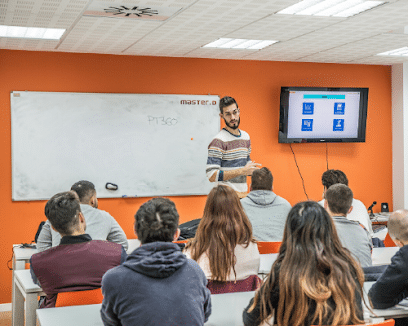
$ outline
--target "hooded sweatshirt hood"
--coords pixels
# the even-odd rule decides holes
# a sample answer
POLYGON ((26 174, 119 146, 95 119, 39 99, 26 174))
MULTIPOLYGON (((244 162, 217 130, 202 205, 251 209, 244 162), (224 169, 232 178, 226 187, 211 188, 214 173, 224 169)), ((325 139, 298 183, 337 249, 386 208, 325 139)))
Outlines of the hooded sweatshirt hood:
POLYGON ((145 244, 133 251, 122 265, 141 274, 155 278, 167 278, 173 274, 187 262, 187 258, 181 251, 178 245, 170 242, 154 242, 145 244))
POLYGON ((277 196, 273 191, 263 190, 254 190, 256 191, 252 191, 245 197, 251 200, 254 204, 264 206, 272 205, 274 202, 277 196))

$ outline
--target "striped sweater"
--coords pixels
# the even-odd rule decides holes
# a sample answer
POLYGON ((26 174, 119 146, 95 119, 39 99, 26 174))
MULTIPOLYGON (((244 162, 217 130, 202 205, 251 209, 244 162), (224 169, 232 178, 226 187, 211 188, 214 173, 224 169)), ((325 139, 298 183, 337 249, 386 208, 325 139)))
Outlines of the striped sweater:
POLYGON ((222 129, 211 142, 208 147, 208 156, 206 169, 207 177, 210 178, 216 173, 216 184, 223 184, 232 187, 235 191, 242 192, 247 192, 246 176, 239 176, 226 181, 223 180, 223 172, 226 171, 231 170, 245 166, 250 159, 251 148, 250 137, 245 131, 240 130, 240 135, 238 136, 232 134, 225 129, 222 129))

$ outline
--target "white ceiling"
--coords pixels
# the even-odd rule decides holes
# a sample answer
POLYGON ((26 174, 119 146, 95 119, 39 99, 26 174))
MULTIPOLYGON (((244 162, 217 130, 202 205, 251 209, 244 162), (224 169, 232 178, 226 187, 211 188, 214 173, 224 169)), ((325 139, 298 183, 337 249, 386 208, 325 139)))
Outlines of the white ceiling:
POLYGON ((279 15, 275 13, 299 1, 297 0, 143 0, 109 0, 103 1, 108 6, 125 6, 145 5, 152 8, 159 7, 180 9, 165 21, 154 20, 82 16, 84 12, 92 4, 93 0, 0 0, 0 25, 11 25, 31 27, 63 28, 68 30, 59 41, 0 38, 0 49, 69 52, 180 57, 281 61, 371 64, 388 65, 408 61, 408 57, 387 57, 375 55, 382 52, 408 46, 408 34, 404 34, 404 29, 408 24, 408 0, 389 0, 383 5, 352 17, 344 18, 287 15, 279 15), (202 46, 221 37, 279 40, 279 42, 261 50, 246 50, 202 48, 202 46))

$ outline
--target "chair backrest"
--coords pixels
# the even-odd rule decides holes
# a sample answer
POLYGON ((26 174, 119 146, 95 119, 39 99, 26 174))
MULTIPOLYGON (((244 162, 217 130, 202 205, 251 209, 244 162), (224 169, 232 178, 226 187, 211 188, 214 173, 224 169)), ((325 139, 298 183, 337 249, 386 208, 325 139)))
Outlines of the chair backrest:
POLYGON ((394 326, 395 324, 395 320, 393 319, 387 319, 389 320, 385 320, 385 321, 373 324, 370 324, 370 326, 394 326))
POLYGON ((184 240, 180 240, 174 241, 172 242, 175 243, 184 244, 188 242, 188 239, 184 240))
POLYGON ((258 249, 260 254, 266 254, 275 253, 279 253, 280 245, 281 247, 282 242, 273 242, 259 241, 257 243, 258 245, 258 249))
POLYGON ((73 306, 80 305, 97 304, 102 303, 103 297, 101 288, 96 288, 98 289, 80 291, 66 292, 62 292, 58 293, 55 307, 73 306))
POLYGON ((396 247, 396 245, 392 239, 391 238, 388 232, 387 233, 387 234, 384 240, 384 243, 385 247, 396 247))
POLYGON ((231 293, 236 292, 243 292, 254 291, 258 289, 262 284, 262 280, 256 275, 252 275, 247 278, 243 280, 233 281, 222 282, 210 280, 208 280, 207 288, 210 290, 211 294, 231 293))

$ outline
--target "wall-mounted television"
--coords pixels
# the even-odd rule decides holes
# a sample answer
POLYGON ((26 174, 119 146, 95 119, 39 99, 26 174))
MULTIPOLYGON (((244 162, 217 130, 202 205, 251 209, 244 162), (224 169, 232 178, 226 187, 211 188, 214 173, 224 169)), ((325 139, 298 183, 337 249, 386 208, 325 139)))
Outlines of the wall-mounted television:
POLYGON ((322 142, 365 142, 367 110, 368 96, 368 88, 349 88, 315 87, 281 87, 280 102, 279 139, 279 143, 299 143, 322 142))

